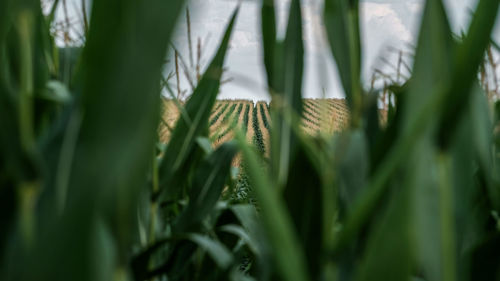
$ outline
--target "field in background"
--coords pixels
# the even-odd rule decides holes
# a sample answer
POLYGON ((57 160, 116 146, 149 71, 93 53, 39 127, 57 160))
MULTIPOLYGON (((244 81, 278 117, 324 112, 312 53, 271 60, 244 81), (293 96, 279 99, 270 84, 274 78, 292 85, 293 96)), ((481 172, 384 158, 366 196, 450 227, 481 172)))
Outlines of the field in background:
MULTIPOLYGON (((268 155, 269 151, 269 141, 271 122, 270 105, 263 101, 254 102, 249 100, 218 100, 213 107, 209 120, 210 130, 209 134, 212 144, 216 147, 234 137, 234 129, 238 128, 245 132, 248 141, 256 144, 259 149, 268 155)), ((349 112, 344 99, 304 99, 303 113, 301 127, 307 134, 314 135, 319 133, 324 134, 331 134, 342 131, 349 124, 349 112)), ((163 103, 164 107, 163 119, 160 128, 161 142, 168 142, 171 132, 171 128, 175 128, 175 123, 179 116, 179 111, 174 101, 170 99, 164 99, 163 103)))
MULTIPOLYGON (((212 110, 209 121, 210 130, 209 136, 214 148, 234 137, 234 129, 238 128, 245 132, 248 142, 256 145, 258 149, 269 157, 270 145, 270 131, 272 122, 269 103, 262 101, 254 102, 250 100, 218 100, 215 104, 212 110)), ((303 112, 301 120, 301 127, 303 131, 310 135, 324 134, 329 135, 339 132, 347 128, 349 121, 349 111, 344 99, 303 99, 303 112)), ((179 115, 179 111, 177 106, 173 100, 169 99, 163 99, 163 116, 160 128, 160 140, 165 143, 169 140, 172 128, 174 128, 179 115)), ((382 124, 386 122, 386 110, 380 108, 379 113, 379 120, 382 124)))

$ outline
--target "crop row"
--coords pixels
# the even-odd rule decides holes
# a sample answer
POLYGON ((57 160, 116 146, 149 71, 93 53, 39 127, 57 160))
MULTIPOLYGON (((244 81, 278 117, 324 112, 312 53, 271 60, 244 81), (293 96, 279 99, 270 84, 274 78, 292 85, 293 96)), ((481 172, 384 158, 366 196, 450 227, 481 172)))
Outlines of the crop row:
POLYGON ((306 111, 310 113, 311 116, 315 117, 319 120, 321 121, 321 116, 322 114, 315 108, 310 104, 306 102, 303 103, 304 107, 304 114, 306 111))
POLYGON ((237 110, 236 114, 231 123, 223 132, 223 133, 218 136, 219 141, 221 139, 237 126, 239 119, 239 117, 243 107, 243 105, 244 104, 240 103, 237 110))
POLYGON ((248 104, 246 104, 246 106, 243 119, 243 123, 242 125, 244 133, 246 134, 248 129, 249 113, 250 105, 248 104))
POLYGON ((239 117, 243 108, 243 105, 245 104, 241 103, 240 103, 237 110, 236 117, 236 123, 239 123, 239 117))
POLYGON ((253 141, 259 151, 263 154, 264 154, 265 150, 264 142, 262 132, 261 132, 258 120, 257 113, 257 108, 254 108, 253 113, 253 122, 254 136, 253 141))
POLYGON ((345 113, 348 114, 348 109, 345 103, 341 103, 334 101, 329 101, 328 104, 330 104, 335 109, 345 113))
MULTIPOLYGON (((319 112, 325 112, 330 115, 331 113, 332 115, 335 111, 334 104, 328 102, 324 102, 316 100, 313 100, 309 101, 309 105, 310 105, 319 112)), ((337 109, 343 111, 345 111, 341 109, 337 109)))
POLYGON ((211 126, 217 122, 217 121, 220 117, 225 111, 229 106, 229 103, 226 103, 222 109, 218 112, 216 114, 210 121, 209 124, 211 126))
POLYGON ((320 126, 320 125, 317 120, 314 120, 308 117, 305 113, 304 111, 302 114, 302 119, 309 122, 314 125, 318 127, 320 126))
POLYGON ((238 103, 233 103, 229 109, 229 110, 225 115, 222 120, 222 123, 226 123, 229 119, 236 108, 237 104, 238 103))
POLYGON ((260 111, 265 128, 269 131, 270 130, 270 126, 266 115, 265 112, 264 105, 262 102, 259 107, 260 109, 260 111))
POLYGON ((213 111, 214 112, 215 112, 224 104, 221 102, 217 102, 217 104, 213 111))

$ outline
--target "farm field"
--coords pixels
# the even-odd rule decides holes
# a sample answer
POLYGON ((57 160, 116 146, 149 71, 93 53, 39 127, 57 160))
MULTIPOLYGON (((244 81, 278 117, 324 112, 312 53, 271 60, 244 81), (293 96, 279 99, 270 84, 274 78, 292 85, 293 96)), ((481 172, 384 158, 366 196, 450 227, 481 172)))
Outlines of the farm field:
MULTIPOLYGON (((262 101, 254 102, 250 100, 218 100, 215 104, 211 112, 209 120, 209 138, 215 148, 234 137, 234 129, 238 128, 244 131, 249 142, 255 144, 264 155, 269 156, 270 144, 270 131, 272 123, 269 103, 262 101)), ((301 127, 303 131, 310 135, 323 134, 333 134, 341 131, 347 127, 349 123, 349 112, 345 100, 341 99, 303 99, 303 112, 301 120, 301 127)), ((160 128, 160 140, 163 142, 168 142, 171 132, 171 128, 174 128, 179 115, 178 107, 174 101, 170 99, 163 99, 163 119, 160 128)))

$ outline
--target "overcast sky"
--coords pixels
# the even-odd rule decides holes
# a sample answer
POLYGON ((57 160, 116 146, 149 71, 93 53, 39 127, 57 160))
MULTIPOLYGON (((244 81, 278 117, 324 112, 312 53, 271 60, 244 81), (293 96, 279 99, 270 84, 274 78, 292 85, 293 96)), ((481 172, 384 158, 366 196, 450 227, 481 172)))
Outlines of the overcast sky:
MULTIPOLYGON (((405 59, 411 66, 412 47, 417 39, 423 0, 361 0, 361 25, 363 65, 363 77, 365 82, 370 81, 374 69, 381 69, 390 73, 391 69, 383 60, 395 63, 397 59, 397 54, 394 49, 405 51, 405 59)), ((226 62, 227 70, 226 77, 234 80, 223 85, 219 98, 269 100, 264 80, 264 72, 262 62, 260 27, 260 0, 247 0, 242 2, 240 11, 233 34, 226 62)), ((335 68, 335 64, 326 41, 321 17, 323 0, 302 0, 304 43, 306 48, 305 61, 305 73, 303 91, 304 97, 320 97, 325 93, 327 97, 344 97, 335 68)), ((204 67, 214 53, 231 14, 240 1, 236 0, 192 0, 188 2, 191 11, 192 37, 195 42, 199 36, 204 43, 202 61, 204 67)), ((470 11, 475 8, 478 0, 444 0, 453 30, 457 32, 467 28, 470 18, 470 11)), ((173 42, 188 62, 188 54, 185 15, 180 18, 177 33, 173 42)), ((279 30, 283 35, 286 25, 288 7, 290 0, 276 0, 278 13, 279 30)), ((70 12, 77 10, 80 0, 69 0, 70 12)), ((500 41, 500 25, 497 24, 493 37, 500 41)), ((181 89, 189 89, 189 84, 182 78, 181 89)), ((58 14, 62 15, 60 8, 58 14)))
MULTIPOLYGON (((397 53, 390 51, 395 48, 410 53, 418 34, 419 21, 423 4, 423 0, 372 0, 361 2, 361 24, 363 56, 363 72, 365 81, 369 81, 374 69, 381 68, 390 71, 380 58, 384 58, 392 62, 397 62, 397 53)), ((231 46, 226 63, 228 70, 227 76, 233 78, 233 81, 223 86, 219 98, 244 98, 256 100, 269 99, 265 86, 261 51, 259 19, 259 1, 247 0, 242 4, 231 42, 231 46)), ((304 43, 306 47, 304 89, 303 94, 307 97, 321 97, 325 91, 328 97, 344 97, 329 49, 326 45, 321 17, 321 0, 304 0, 303 8, 304 43)), ((191 9, 193 37, 209 38, 204 50, 205 63, 211 57, 229 18, 238 1, 232 0, 192 0, 189 5, 191 9)), ((445 3, 453 29, 456 33, 468 26, 470 11, 477 4, 477 0, 446 0, 445 3)), ((186 57, 188 56, 186 45, 186 24, 182 20, 175 41, 186 57)), ((289 0, 278 0, 278 14, 282 33, 286 24, 289 0)), ((500 39, 500 29, 496 28, 494 36, 500 39)), ((184 83, 183 88, 188 88, 184 83)))

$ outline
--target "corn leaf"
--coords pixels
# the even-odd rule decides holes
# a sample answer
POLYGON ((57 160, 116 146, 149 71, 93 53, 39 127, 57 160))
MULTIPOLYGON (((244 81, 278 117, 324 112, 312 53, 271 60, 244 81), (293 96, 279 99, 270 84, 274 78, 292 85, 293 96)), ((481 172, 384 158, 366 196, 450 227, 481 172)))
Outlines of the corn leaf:
POLYGON ((324 7, 324 21, 331 50, 335 59, 340 77, 346 96, 347 103, 351 109, 353 117, 353 123, 356 124, 358 118, 361 113, 362 100, 361 75, 361 53, 359 23, 359 1, 355 0, 326 0, 324 7))
POLYGON ((180 185, 175 181, 184 178, 189 157, 195 147, 196 139, 201 136, 207 136, 208 122, 209 117, 219 90, 221 76, 223 71, 223 65, 231 34, 238 11, 237 9, 233 14, 225 32, 217 53, 210 64, 194 92, 187 103, 185 108, 191 122, 190 124, 183 118, 179 119, 173 132, 161 164, 160 169, 161 178, 160 187, 161 200, 172 199, 178 196, 180 185))
POLYGON ((308 276, 306 260, 301 248, 300 243, 293 226, 293 222, 287 210, 285 203, 279 196, 277 191, 272 185, 270 180, 266 175, 261 173, 261 169, 256 154, 246 143, 240 134, 238 139, 246 165, 248 174, 262 213, 262 222, 266 230, 266 234, 273 252, 273 257, 282 280, 286 280, 290 281, 295 280, 310 280, 308 276))
POLYGON ((272 79, 272 84, 269 85, 273 101, 276 105, 273 109, 272 117, 273 123, 271 137, 271 169, 276 176, 274 177, 278 187, 282 188, 286 183, 290 163, 294 159, 296 152, 296 140, 292 135, 292 130, 288 120, 291 120, 290 116, 296 115, 300 117, 302 110, 302 82, 304 51, 302 36, 302 18, 300 0, 293 0, 291 3, 286 34, 283 42, 277 42, 273 50, 272 54, 274 58, 271 72, 274 73, 272 79))

